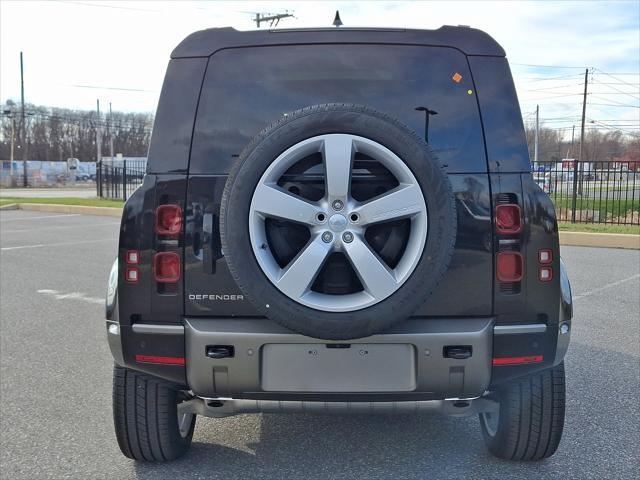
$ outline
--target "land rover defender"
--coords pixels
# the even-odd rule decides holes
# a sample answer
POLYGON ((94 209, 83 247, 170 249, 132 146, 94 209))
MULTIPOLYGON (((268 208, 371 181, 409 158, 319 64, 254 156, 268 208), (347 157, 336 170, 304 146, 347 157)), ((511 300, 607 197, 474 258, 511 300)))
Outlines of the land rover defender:
POLYGON ((564 359, 571 331, 572 303, 569 283, 560 255, 554 206, 532 177, 521 113, 505 52, 490 36, 476 29, 446 26, 435 30, 345 28, 240 32, 227 27, 193 33, 173 50, 159 101, 144 180, 124 206, 117 257, 111 271, 107 295, 106 334, 114 358, 113 401, 116 438, 125 456, 142 461, 173 460, 188 451, 197 415, 219 417, 248 412, 392 413, 418 414, 423 411, 479 416, 482 434, 490 452, 506 459, 535 460, 551 456, 558 446, 564 424, 565 390, 564 359))

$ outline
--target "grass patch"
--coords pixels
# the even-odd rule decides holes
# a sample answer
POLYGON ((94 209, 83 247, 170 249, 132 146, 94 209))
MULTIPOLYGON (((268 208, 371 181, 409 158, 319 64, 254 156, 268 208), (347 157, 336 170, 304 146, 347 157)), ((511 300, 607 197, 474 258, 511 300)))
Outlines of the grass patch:
POLYGON ((122 208, 125 203, 121 200, 93 198, 76 198, 72 197, 52 198, 34 198, 2 197, 0 200, 0 206, 15 203, 34 203, 47 204, 70 205, 88 206, 107 207, 113 207, 122 208))
MULTIPOLYGON (((612 220, 623 219, 628 216, 633 217, 634 213, 640 211, 640 198, 634 198, 633 201, 630 197, 626 199, 614 199, 578 197, 576 203, 576 210, 579 216, 583 220, 602 221, 606 219, 612 220)), ((552 194, 551 198, 561 219, 571 216, 572 202, 572 197, 559 196, 554 197, 552 194)))
POLYGON ((591 233, 616 233, 640 235, 640 226, 622 225, 592 224, 568 223, 558 223, 558 227, 560 231, 584 232, 591 233))

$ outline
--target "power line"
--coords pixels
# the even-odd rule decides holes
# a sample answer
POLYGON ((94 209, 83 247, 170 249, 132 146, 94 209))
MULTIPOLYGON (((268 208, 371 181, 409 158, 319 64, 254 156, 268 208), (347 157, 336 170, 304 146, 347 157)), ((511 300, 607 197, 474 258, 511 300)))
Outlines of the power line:
MULTIPOLYGON (((635 95, 624 91, 610 85, 607 87, 616 91, 616 92, 631 96, 632 97, 640 100, 640 97, 639 97, 635 95)), ((601 83, 596 81, 595 83, 599 84, 601 83)))
POLYGON ((640 108, 640 106, 627 105, 621 104, 599 103, 589 103, 589 105, 604 106, 615 107, 620 108, 624 107, 629 108, 640 108))
MULTIPOLYGON (((627 84, 631 86, 634 86, 620 79, 609 73, 603 71, 597 68, 594 68, 594 70, 596 70, 601 73, 609 77, 622 83, 627 84)), ((640 75, 640 73, 637 74, 640 75)))
POLYGON ((119 87, 107 87, 103 86, 85 85, 71 85, 72 87, 93 89, 108 90, 124 91, 139 92, 158 93, 158 91, 156 90, 139 89, 119 87))
POLYGON ((640 103, 636 105, 631 105, 622 103, 609 99, 595 95, 592 95, 592 98, 596 98, 597 99, 606 101, 611 102, 615 105, 617 105, 625 107, 640 108, 640 103))
POLYGON ((583 66, 566 66, 550 65, 530 64, 518 63, 510 62, 510 65, 514 65, 530 67, 548 68, 563 69, 585 69, 585 67, 583 66))
POLYGON ((561 79, 570 78, 582 77, 582 74, 572 74, 568 75, 564 75, 552 77, 523 77, 523 80, 527 80, 527 81, 523 83, 532 83, 541 81, 545 81, 561 79))
POLYGON ((535 89, 528 89, 523 91, 526 91, 530 92, 541 91, 549 91, 555 89, 564 88, 569 87, 582 86, 582 83, 575 83, 571 84, 567 84, 563 85, 546 87, 535 89))

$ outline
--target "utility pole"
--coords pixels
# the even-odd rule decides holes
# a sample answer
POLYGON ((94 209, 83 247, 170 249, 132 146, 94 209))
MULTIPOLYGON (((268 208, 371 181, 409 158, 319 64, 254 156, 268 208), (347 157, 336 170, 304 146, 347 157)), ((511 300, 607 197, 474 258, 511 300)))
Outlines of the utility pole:
POLYGON ((26 138, 25 104, 24 101, 24 82, 23 59, 23 52, 20 52, 20 63, 21 85, 21 140, 22 146, 23 168, 23 187, 27 187, 28 185, 27 163, 28 155, 28 142, 26 138))
POLYGON ((97 162, 100 162, 102 157, 101 150, 101 128, 100 121, 101 123, 100 110, 100 103, 98 98, 97 100, 97 113, 96 134, 97 156, 97 162))
POLYGON ((97 113, 96 136, 97 157, 96 161, 97 179, 96 185, 97 191, 97 196, 101 198, 101 183, 102 179, 101 170, 101 138, 100 115, 100 103, 98 98, 97 101, 97 113))
POLYGON ((538 163, 538 158, 539 136, 539 105, 537 105, 536 108, 536 121, 535 126, 534 149, 534 164, 537 169, 538 163))
MULTIPOLYGON (((581 134, 577 161, 574 161, 573 191, 572 208, 572 223, 575 223, 578 182, 578 165, 580 162, 580 173, 582 173, 583 167, 581 164, 584 144, 585 124, 588 80, 588 69, 585 69, 584 89, 581 124, 581 134)), ((580 194, 582 194, 582 181, 580 181, 580 194)))
POLYGON ((110 101, 109 104, 109 125, 110 147, 110 153, 112 164, 114 160, 114 144, 112 128, 113 127, 112 114, 112 105, 110 101))
POLYGON ((573 151, 574 141, 575 129, 575 125, 572 125, 572 130, 571 143, 566 156, 567 159, 571 158, 570 154, 571 155, 573 151))
POLYGON ((15 134, 15 118, 13 112, 10 117, 11 121, 11 134, 10 153, 11 169, 13 169, 14 154, 15 134))

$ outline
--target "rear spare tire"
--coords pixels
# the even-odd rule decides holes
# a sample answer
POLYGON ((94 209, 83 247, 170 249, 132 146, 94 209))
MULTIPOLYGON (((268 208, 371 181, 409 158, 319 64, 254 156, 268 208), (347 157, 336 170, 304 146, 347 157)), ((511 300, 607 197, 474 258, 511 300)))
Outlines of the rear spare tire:
POLYGON ((220 222, 223 251, 233 277, 247 297, 269 318, 299 333, 322 339, 354 339, 378 333, 411 315, 430 295, 448 268, 456 235, 456 212, 451 186, 441 166, 424 141, 408 127, 380 112, 359 105, 327 104, 307 108, 290 113, 258 134, 243 151, 229 175, 222 200, 220 222))

